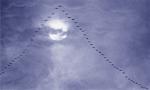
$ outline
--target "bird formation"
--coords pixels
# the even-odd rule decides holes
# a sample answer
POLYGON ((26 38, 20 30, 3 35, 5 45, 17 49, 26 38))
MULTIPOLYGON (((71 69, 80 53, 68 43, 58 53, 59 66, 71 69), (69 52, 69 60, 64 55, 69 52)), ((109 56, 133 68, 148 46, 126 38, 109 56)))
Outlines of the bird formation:
MULTIPOLYGON (((81 33, 85 39, 91 47, 92 48, 97 52, 100 57, 103 57, 103 61, 104 59, 108 64, 112 66, 112 68, 113 68, 119 72, 123 75, 125 79, 138 86, 143 89, 148 90, 150 89, 144 85, 140 83, 135 80, 134 80, 128 75, 127 74, 123 69, 119 67, 109 58, 103 53, 101 52, 103 51, 96 47, 96 44, 93 43, 88 36, 88 34, 86 30, 85 30, 81 27, 79 22, 77 21, 76 20, 76 19, 71 17, 70 15, 65 9, 62 5, 59 5, 55 8, 54 9, 59 11, 63 13, 67 18, 73 22, 75 26, 81 33)), ((30 37, 30 42, 29 40, 28 44, 25 49, 23 49, 22 53, 19 53, 21 54, 11 60, 10 61, 9 63, 2 68, 0 72, 0 76, 4 75, 9 68, 18 61, 21 60, 23 60, 23 58, 26 54, 29 50, 30 52, 30 48, 29 48, 34 41, 34 40, 36 33, 40 32, 41 30, 41 28, 38 28, 38 29, 34 31, 34 35, 35 34, 31 39, 30 37)), ((56 15, 55 14, 53 11, 51 14, 51 16, 49 16, 47 16, 48 19, 42 20, 46 22, 47 21, 48 21, 49 18, 53 18, 51 17, 52 15, 56 15)), ((43 23, 41 23, 41 26, 43 26, 43 23)))

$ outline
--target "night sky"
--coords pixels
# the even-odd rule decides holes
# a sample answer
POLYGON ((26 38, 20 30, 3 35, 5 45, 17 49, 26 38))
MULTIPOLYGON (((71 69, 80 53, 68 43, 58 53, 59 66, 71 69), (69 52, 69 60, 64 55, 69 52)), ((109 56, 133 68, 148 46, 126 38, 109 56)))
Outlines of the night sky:
POLYGON ((0 10, 1 14, 0 19, 0 85, 0 90, 150 90, 150 0, 1 0, 0 10), (68 36, 65 39, 57 41, 49 38, 49 33, 53 30, 47 26, 46 27, 46 22, 56 18, 60 18, 64 20, 69 24, 68 32, 64 33, 68 36))

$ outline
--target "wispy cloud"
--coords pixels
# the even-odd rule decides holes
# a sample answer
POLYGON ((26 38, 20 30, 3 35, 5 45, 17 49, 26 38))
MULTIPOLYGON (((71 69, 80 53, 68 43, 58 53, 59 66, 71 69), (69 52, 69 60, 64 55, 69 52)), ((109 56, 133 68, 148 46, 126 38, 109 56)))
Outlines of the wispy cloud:
MULTIPOLYGON (((8 59, 9 60, 5 60, 5 63, 9 62, 12 57, 19 55, 23 48, 28 44, 29 40, 34 34, 34 32, 41 22, 40 20, 45 17, 50 16, 50 12, 54 12, 51 8, 61 3, 71 15, 80 22, 80 26, 88 32, 89 37, 95 45, 107 55, 115 64, 124 69, 131 78, 149 87, 150 86, 149 67, 150 50, 149 43, 149 10, 149 6, 150 2, 146 0, 126 0, 122 1, 118 0, 81 0, 76 0, 72 1, 68 0, 35 0, 29 1, 12 0, 14 1, 3 0, 2 6, 3 8, 2 22, 3 29, 5 36, 5 49, 4 47, 5 54, 8 59)), ((41 32, 35 36, 35 42, 30 45, 27 52, 23 58, 14 64, 8 69, 6 74, 2 76, 1 80, 0 85, 4 90, 67 90, 143 90, 138 86, 133 84, 124 78, 121 73, 115 70, 100 57, 97 52, 94 51, 82 37, 82 36, 74 25, 70 21, 71 25, 72 25, 68 34, 68 38, 62 41, 58 42, 52 41, 48 39, 46 33, 41 32)), ((41 27, 41 31, 45 31, 46 28, 41 27)))

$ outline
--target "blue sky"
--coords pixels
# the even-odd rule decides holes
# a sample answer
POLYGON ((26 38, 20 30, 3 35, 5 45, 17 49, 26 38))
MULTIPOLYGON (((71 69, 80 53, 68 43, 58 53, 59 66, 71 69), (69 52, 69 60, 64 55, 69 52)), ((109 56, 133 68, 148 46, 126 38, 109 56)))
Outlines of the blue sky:
POLYGON ((87 32, 90 39, 98 49, 102 51, 114 64, 121 68, 126 72, 129 77, 145 86, 150 88, 150 70, 149 72, 150 64, 150 30, 149 32, 150 26, 150 1, 146 0, 2 0, 1 9, 1 38, 2 38, 0 50, 0 62, 1 70, 11 62, 16 56, 15 62, 6 69, 4 74, 0 75, 0 86, 1 90, 145 90, 136 85, 124 78, 124 76, 105 61, 103 57, 98 54, 94 49, 90 47, 84 37, 72 21, 67 18, 61 11, 61 9, 57 10, 53 9, 59 5, 63 6, 65 11, 69 13, 70 16, 74 18, 78 21, 80 26, 87 32), (52 17, 58 16, 67 21, 70 25, 68 34, 67 38, 61 41, 55 41, 48 39, 48 33, 49 29, 45 26, 41 26, 41 24, 45 24, 45 19, 49 20, 48 16, 49 17, 53 11, 56 14, 52 17), (35 33, 35 31, 40 27, 41 32, 35 33), (34 41, 32 43, 29 39, 34 37, 34 41))

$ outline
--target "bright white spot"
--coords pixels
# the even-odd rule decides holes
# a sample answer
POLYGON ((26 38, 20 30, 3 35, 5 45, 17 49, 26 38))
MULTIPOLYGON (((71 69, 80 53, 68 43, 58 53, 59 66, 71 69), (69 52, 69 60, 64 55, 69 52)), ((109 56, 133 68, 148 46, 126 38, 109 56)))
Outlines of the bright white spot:
POLYGON ((68 27, 69 27, 67 23, 62 20, 58 19, 55 19, 48 21, 47 26, 48 24, 48 27, 52 28, 53 32, 52 34, 52 32, 50 33, 49 34, 50 39, 60 41, 58 40, 62 40, 66 38, 67 36, 66 32, 68 31, 68 27))
POLYGON ((55 19, 53 20, 52 20, 48 22, 48 26, 49 26, 54 29, 56 30, 60 30, 60 28, 63 32, 67 32, 68 30, 68 24, 63 21, 64 20, 55 19))

